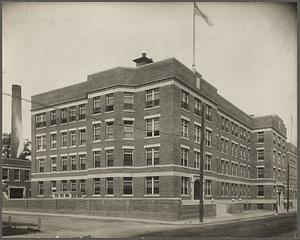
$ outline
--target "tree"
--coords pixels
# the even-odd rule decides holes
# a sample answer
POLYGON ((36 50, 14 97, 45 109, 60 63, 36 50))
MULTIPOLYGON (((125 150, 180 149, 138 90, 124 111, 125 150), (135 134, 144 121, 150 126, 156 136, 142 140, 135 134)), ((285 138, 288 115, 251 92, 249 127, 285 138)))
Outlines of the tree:
MULTIPOLYGON (((2 157, 7 158, 11 157, 11 134, 4 133, 2 136, 2 157)), ((31 156, 31 142, 30 140, 26 138, 23 143, 24 147, 23 150, 18 158, 21 159, 25 159, 29 160, 29 158, 27 158, 31 156)))

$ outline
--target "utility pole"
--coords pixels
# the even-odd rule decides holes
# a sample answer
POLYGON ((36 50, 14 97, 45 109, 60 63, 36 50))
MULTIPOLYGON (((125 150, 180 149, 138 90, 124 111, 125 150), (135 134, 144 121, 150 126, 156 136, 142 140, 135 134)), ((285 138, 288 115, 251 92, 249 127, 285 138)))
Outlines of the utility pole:
POLYGON ((203 101, 202 106, 202 111, 201 126, 202 132, 201 130, 200 147, 201 155, 200 159, 199 180, 199 218, 199 222, 203 222, 204 209, 203 184, 203 179, 204 159, 205 153, 204 155, 204 150, 205 132, 205 104, 203 101))

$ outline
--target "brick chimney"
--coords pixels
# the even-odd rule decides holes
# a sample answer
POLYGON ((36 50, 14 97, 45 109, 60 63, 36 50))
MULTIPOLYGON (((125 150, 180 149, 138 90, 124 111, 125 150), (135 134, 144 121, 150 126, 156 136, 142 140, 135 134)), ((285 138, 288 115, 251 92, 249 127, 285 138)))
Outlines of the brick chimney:
POLYGON ((146 55, 146 53, 142 53, 142 57, 134 59, 134 60, 132 61, 136 63, 136 67, 138 67, 146 64, 153 63, 153 62, 152 58, 148 58, 146 55))
POLYGON ((12 85, 12 102, 11 123, 11 158, 17 158, 18 156, 18 147, 19 149, 21 143, 22 127, 22 118, 21 97, 21 86, 19 85, 12 85))

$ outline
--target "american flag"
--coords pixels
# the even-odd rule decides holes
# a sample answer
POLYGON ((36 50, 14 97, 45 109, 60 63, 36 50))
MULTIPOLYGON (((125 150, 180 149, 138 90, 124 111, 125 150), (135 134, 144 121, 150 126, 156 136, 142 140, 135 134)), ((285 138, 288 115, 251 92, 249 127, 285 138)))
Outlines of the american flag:
POLYGON ((194 3, 194 15, 201 16, 202 16, 202 17, 206 22, 209 26, 212 26, 213 25, 211 21, 210 20, 207 15, 200 10, 195 2, 194 3))

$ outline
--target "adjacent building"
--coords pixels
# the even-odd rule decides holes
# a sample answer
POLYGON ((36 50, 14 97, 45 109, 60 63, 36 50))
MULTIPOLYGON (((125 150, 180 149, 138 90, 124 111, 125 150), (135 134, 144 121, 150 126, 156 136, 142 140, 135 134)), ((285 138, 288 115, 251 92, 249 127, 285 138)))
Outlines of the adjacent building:
POLYGON ((297 147, 293 145, 294 144, 288 142, 287 145, 287 153, 289 172, 289 189, 290 199, 290 203, 292 207, 297 205, 297 147))
POLYGON ((199 202, 199 175, 200 157, 204 162, 204 182, 205 204, 225 205, 229 203, 241 203, 244 210, 255 209, 274 209, 277 202, 282 208, 286 189, 287 167, 287 157, 286 128, 284 122, 276 115, 256 117, 247 114, 218 94, 217 89, 202 78, 199 73, 195 73, 174 58, 155 62, 144 54, 135 60, 136 68, 117 67, 109 70, 89 75, 85 82, 32 96, 32 171, 32 196, 41 198, 62 197, 160 199, 180 199, 185 205, 192 205, 199 202), (202 131, 204 135, 204 147, 200 147, 202 131), (202 108, 206 109, 202 120, 202 108))

